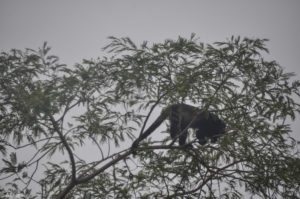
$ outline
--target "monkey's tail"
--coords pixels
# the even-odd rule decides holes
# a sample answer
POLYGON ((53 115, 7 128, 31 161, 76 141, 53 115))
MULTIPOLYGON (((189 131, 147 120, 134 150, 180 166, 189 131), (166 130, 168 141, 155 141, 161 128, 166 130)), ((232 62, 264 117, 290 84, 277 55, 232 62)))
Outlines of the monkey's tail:
POLYGON ((151 125, 147 130, 143 133, 142 134, 133 144, 132 146, 135 148, 137 147, 140 141, 141 141, 150 135, 155 129, 159 127, 162 123, 169 115, 170 109, 172 107, 168 107, 162 111, 160 115, 151 125))

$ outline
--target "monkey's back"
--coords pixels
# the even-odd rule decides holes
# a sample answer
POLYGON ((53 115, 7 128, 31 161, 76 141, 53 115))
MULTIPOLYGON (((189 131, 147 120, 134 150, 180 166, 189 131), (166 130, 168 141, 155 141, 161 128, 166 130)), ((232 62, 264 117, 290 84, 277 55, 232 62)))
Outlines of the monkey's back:
POLYGON ((189 125, 192 120, 192 124, 189 126, 193 128, 193 127, 197 126, 198 123, 205 118, 205 113, 200 109, 196 107, 190 105, 184 104, 174 104, 167 108, 171 108, 167 111, 171 111, 171 121, 172 119, 174 120, 175 118, 178 119, 180 118, 181 121, 180 121, 183 126, 185 126, 189 125))

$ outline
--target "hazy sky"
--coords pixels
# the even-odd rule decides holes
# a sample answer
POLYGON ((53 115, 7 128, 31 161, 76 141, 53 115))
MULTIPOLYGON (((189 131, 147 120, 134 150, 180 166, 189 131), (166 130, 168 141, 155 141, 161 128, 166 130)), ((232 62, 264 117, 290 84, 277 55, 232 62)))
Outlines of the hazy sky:
MULTIPOLYGON (((154 42, 160 42, 166 39, 176 39, 179 35, 188 37, 194 32, 204 44, 216 41, 223 41, 231 35, 264 38, 271 39, 267 46, 270 50, 270 58, 277 60, 288 72, 297 72, 299 80, 300 70, 299 62, 300 54, 300 0, 253 0, 249 1, 231 0, 208 0, 204 1, 198 0, 122 0, 116 1, 86 0, 82 1, 72 0, 65 1, 61 0, 54 0, 48 1, 34 0, 0 0, 0 51, 6 51, 12 48, 31 48, 36 49, 42 45, 46 40, 52 48, 52 53, 59 56, 63 62, 71 65, 85 58, 95 58, 102 55, 101 48, 108 43, 107 36, 128 36, 134 41, 140 42, 146 40, 154 42)), ((299 123, 299 117, 296 122, 299 123)))

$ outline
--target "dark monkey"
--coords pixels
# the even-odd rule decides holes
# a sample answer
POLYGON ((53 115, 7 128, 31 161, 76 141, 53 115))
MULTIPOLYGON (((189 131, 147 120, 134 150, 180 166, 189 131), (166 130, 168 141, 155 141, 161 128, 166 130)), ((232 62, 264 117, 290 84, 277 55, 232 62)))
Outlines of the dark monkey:
POLYGON ((202 145, 206 144, 208 137, 213 144, 217 141, 218 137, 222 136, 225 132, 225 125, 223 121, 216 115, 208 111, 203 111, 193 106, 185 104, 173 104, 164 109, 160 115, 148 129, 133 143, 132 148, 136 148, 141 141, 147 137, 158 127, 159 127, 164 120, 169 119, 170 121, 170 134, 172 139, 179 137, 179 146, 185 145, 187 137, 187 131, 183 132, 188 127, 194 129, 199 143, 202 145))

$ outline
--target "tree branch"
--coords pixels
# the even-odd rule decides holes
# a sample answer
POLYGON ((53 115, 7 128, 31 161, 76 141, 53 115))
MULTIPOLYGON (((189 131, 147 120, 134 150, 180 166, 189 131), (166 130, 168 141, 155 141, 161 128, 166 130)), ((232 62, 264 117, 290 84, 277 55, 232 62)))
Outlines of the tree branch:
POLYGON ((72 174, 72 182, 76 182, 76 168, 74 156, 72 151, 66 140, 57 123, 52 115, 49 115, 50 120, 54 128, 54 129, 58 134, 63 144, 67 151, 71 162, 72 174))
POLYGON ((96 171, 89 175, 84 177, 80 177, 75 181, 72 180, 71 182, 63 191, 58 197, 58 199, 63 199, 76 185, 81 184, 87 182, 104 171, 108 168, 120 161, 124 159, 133 152, 130 150, 128 150, 128 151, 121 155, 116 158, 117 159, 112 160, 100 168, 96 170, 96 171))
POLYGON ((196 188, 189 191, 185 191, 181 193, 177 193, 167 197, 171 198, 175 198, 179 196, 183 196, 194 193, 199 190, 200 190, 211 180, 218 174, 222 171, 234 165, 242 162, 246 160, 238 160, 236 161, 235 161, 229 164, 224 166, 225 167, 220 168, 215 172, 214 172, 210 175, 208 176, 206 180, 205 180, 196 187, 196 188))

